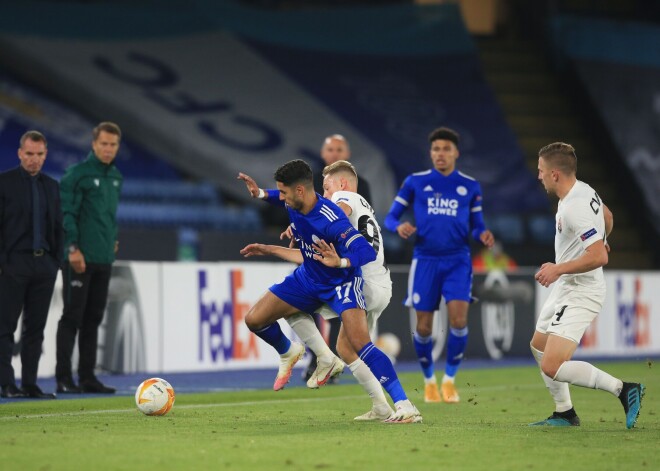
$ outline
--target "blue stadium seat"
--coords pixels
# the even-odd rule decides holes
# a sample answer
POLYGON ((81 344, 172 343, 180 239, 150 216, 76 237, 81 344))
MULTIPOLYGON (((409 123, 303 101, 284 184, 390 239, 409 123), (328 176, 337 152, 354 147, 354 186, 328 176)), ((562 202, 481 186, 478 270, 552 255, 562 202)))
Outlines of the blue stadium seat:
POLYGON ((532 239, 535 242, 543 244, 550 244, 554 243, 555 231, 555 218, 551 215, 534 215, 529 218, 528 223, 529 232, 532 239))
POLYGON ((496 238, 507 244, 521 244, 525 239, 525 224, 522 216, 515 214, 502 214, 500 215, 494 215, 485 217, 486 227, 490 229, 494 234, 496 238))

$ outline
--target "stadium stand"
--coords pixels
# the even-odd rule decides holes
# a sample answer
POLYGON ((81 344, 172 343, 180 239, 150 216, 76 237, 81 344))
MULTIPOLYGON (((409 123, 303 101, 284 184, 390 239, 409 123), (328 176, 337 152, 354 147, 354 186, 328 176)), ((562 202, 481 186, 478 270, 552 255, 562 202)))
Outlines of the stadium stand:
MULTIPOLYGON (((660 65, 656 50, 647 46, 658 42, 657 26, 648 23, 622 22, 619 18, 647 13, 638 2, 593 2, 594 8, 585 8, 584 2, 558 2, 557 14, 549 16, 542 5, 526 4, 527 13, 515 19, 519 24, 509 28, 506 36, 478 40, 484 71, 524 152, 529 170, 536 170, 538 149, 549 142, 563 141, 572 143, 577 148, 579 177, 595 186, 615 215, 615 230, 610 239, 613 248, 608 265, 612 268, 649 268, 660 265, 658 246, 658 177, 649 158, 660 149, 655 134, 648 129, 654 121, 652 109, 654 84, 658 84, 657 73, 650 70, 650 61, 660 65), (630 159, 626 154, 640 156, 642 170, 636 180, 631 173, 630 159), (617 20, 567 15, 562 12, 583 13, 596 10, 605 16, 616 16, 617 20), (647 64, 645 70, 630 65, 631 61, 647 64), (594 65, 595 60, 603 63, 599 68, 594 65)), ((551 228, 554 221, 535 215, 527 219, 532 240, 543 242, 543 231, 551 228)))
MULTIPOLYGON (((482 182, 487 221, 520 263, 536 264, 552 245, 553 209, 535 179, 537 150, 554 139, 573 142, 579 150, 581 176, 605 194, 617 217, 616 241, 622 263, 634 265, 650 256, 645 252, 636 258, 632 252, 645 244, 618 186, 600 163, 601 149, 582 122, 553 60, 558 54, 546 54, 546 38, 537 34, 532 41, 519 32, 542 31, 547 24, 547 7, 511 2, 541 11, 517 19, 519 25, 506 29, 507 39, 473 39, 466 30, 456 4, 422 6, 393 2, 378 6, 349 7, 328 1, 308 9, 310 2, 254 2, 195 0, 186 5, 164 3, 155 22, 141 23, 141 7, 100 1, 88 7, 111 18, 121 14, 125 21, 106 38, 80 25, 73 2, 56 2, 66 7, 47 9, 48 15, 61 21, 58 33, 35 20, 34 31, 17 31, 15 25, 0 19, 0 42, 4 50, 0 63, 15 76, 67 101, 87 115, 98 116, 104 109, 124 124, 129 136, 172 168, 205 182, 197 186, 183 181, 178 175, 169 179, 138 173, 127 180, 119 219, 126 228, 164 229, 182 227, 229 232, 264 229, 264 210, 247 202, 244 188, 234 180, 239 170, 252 174, 264 186, 271 184, 274 167, 293 158, 306 158, 319 171, 318 146, 329 132, 341 132, 352 143, 353 162, 368 180, 377 182, 373 204, 382 217, 404 175, 428 168, 426 134, 440 123, 457 129, 463 135, 461 169, 482 182), (516 255, 516 248, 533 246, 530 259, 516 255), (370 35, 364 35, 364 24, 370 24, 370 35), (31 72, 32 65, 47 75, 31 72), (136 15, 123 14, 134 7, 136 15)), ((393 249, 390 261, 406 260, 408 247, 388 240, 393 249)), ((624 14, 638 12, 638 2, 624 14)), ((558 2, 560 9, 573 2, 558 2)))

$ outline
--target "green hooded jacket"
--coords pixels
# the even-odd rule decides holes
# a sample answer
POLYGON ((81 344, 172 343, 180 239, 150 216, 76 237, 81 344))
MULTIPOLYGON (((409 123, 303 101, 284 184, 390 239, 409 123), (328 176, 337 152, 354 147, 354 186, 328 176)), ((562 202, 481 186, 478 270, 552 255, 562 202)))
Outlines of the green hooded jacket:
POLYGON ((81 250, 87 263, 112 264, 115 259, 115 246, 118 231, 116 215, 123 179, 122 175, 113 163, 104 165, 93 152, 90 152, 86 160, 68 168, 60 183, 60 188, 65 238, 65 260, 68 260, 68 249, 73 243, 81 250))

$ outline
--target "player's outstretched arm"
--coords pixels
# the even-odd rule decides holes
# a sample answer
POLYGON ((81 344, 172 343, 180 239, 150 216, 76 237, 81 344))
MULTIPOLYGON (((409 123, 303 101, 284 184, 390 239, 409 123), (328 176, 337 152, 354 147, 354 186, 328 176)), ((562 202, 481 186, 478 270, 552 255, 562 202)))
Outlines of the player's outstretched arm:
MULTIPOLYGON (((320 240, 317 244, 313 244, 313 248, 320 253, 312 256, 316 260, 329 267, 337 268, 341 268, 341 258, 336 251, 335 246, 331 243, 329 244, 322 240, 320 240)), ((346 266, 342 268, 350 267, 350 260, 346 259, 346 266)))
POLYGON ((253 198, 259 198, 263 199, 264 195, 260 195, 260 189, 255 180, 251 177, 245 173, 239 172, 237 179, 244 181, 245 184, 248 191, 253 198))
POLYGON ((248 175, 241 172, 239 172, 237 179, 245 182, 247 190, 253 198, 264 200, 269 203, 276 206, 284 206, 284 201, 279 199, 279 190, 275 189, 267 189, 265 190, 259 187, 254 179, 248 175))
POLYGON ((268 255, 275 256, 283 260, 301 265, 303 262, 303 257, 299 250, 273 245, 253 243, 246 246, 240 252, 244 257, 259 256, 266 256, 268 255))

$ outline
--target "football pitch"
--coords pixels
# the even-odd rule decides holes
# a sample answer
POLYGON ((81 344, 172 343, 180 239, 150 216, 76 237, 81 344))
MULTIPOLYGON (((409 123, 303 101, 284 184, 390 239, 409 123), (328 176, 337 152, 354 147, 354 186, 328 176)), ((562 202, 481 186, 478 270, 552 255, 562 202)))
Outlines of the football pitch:
POLYGON ((647 388, 638 425, 627 431, 623 410, 618 400, 606 392, 571 387, 573 401, 583 426, 567 428, 531 427, 526 424, 549 416, 554 407, 536 368, 529 366, 463 370, 458 379, 461 404, 424 404, 421 373, 405 373, 400 376, 410 397, 424 415, 423 424, 394 425, 354 422, 352 418, 370 409, 370 401, 346 371, 340 384, 313 390, 294 386, 277 393, 264 390, 177 395, 173 410, 164 417, 146 417, 136 410, 132 396, 48 401, 14 401, 0 405, 0 469, 7 470, 138 469, 331 470, 599 470, 658 469, 660 458, 660 389, 659 366, 649 361, 594 363, 623 380, 643 381, 647 388))

